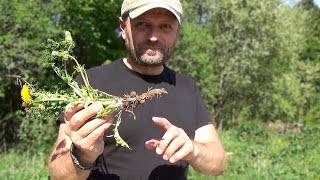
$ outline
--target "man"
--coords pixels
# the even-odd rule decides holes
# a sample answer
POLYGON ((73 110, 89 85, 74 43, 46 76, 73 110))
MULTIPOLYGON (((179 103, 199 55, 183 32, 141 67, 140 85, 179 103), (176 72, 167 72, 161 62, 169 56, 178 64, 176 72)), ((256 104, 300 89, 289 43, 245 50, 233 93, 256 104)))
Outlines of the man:
POLYGON ((97 119, 93 118, 102 107, 100 103, 94 103, 85 109, 82 104, 74 106, 67 105, 65 111, 63 119, 59 119, 59 132, 56 145, 51 155, 49 163, 49 170, 52 179, 172 179, 187 179, 188 164, 199 172, 210 175, 218 175, 223 173, 225 166, 225 154, 223 146, 212 123, 197 87, 191 79, 181 74, 177 74, 166 66, 166 62, 173 53, 179 35, 182 12, 182 8, 179 0, 124 0, 119 21, 122 36, 127 49, 127 56, 117 60, 108 65, 92 68, 87 71, 90 83, 93 87, 118 96, 135 91, 140 94, 151 88, 165 88, 168 94, 149 100, 134 109, 136 119, 129 113, 123 114, 119 132, 122 137, 129 145, 132 150, 117 146, 113 138, 108 137, 112 132, 112 116, 97 119))

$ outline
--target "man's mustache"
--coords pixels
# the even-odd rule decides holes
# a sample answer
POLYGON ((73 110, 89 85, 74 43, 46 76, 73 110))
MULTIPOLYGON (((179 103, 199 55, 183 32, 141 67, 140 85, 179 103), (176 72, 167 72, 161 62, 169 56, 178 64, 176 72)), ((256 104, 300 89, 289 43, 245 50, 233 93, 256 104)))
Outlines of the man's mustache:
POLYGON ((161 44, 153 44, 147 43, 149 44, 144 44, 139 46, 138 45, 139 49, 143 49, 152 48, 150 49, 154 48, 164 50, 165 48, 166 47, 161 44))

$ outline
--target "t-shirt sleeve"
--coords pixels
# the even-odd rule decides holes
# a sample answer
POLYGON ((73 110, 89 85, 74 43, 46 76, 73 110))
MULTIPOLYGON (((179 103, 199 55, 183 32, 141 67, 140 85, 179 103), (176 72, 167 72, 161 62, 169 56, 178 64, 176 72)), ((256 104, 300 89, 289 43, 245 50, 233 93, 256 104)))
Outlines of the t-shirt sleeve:
POLYGON ((199 89, 196 84, 194 84, 195 88, 195 97, 196 113, 197 125, 196 129, 200 128, 201 127, 210 124, 214 123, 213 122, 206 107, 202 96, 199 90, 199 89))

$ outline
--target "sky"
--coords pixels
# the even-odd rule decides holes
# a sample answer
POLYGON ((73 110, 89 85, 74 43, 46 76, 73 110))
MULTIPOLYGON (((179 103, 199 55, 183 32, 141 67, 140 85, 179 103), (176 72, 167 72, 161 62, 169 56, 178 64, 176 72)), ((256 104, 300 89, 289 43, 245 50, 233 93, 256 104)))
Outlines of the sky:
MULTIPOLYGON (((300 1, 298 0, 282 0, 285 2, 291 5, 293 5, 297 3, 298 2, 300 1)), ((314 0, 314 3, 319 6, 317 7, 320 7, 320 0, 314 0)))

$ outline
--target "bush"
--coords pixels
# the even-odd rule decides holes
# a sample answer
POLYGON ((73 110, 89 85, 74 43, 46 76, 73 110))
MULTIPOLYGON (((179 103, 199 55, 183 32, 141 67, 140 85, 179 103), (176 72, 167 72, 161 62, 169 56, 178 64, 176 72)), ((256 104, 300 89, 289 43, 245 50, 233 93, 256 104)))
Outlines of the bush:
POLYGON ((52 148, 56 139, 57 135, 58 127, 55 123, 58 116, 58 114, 51 111, 53 110, 48 109, 44 111, 40 111, 34 108, 30 108, 25 110, 18 113, 21 119, 23 119, 21 123, 18 136, 20 140, 19 147, 25 150, 30 150, 30 151, 38 154, 41 153, 48 154, 52 148))

